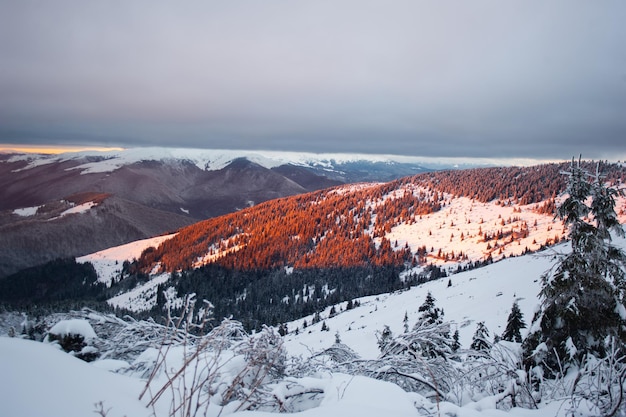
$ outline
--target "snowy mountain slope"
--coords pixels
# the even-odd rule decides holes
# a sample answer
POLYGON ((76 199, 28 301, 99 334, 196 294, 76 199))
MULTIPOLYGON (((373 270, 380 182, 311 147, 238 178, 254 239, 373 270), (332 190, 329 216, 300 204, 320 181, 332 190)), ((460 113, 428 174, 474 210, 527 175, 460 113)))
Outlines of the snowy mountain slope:
MULTIPOLYGON (((403 332, 403 320, 406 313, 411 328, 419 316, 418 310, 429 291, 436 300, 436 306, 444 309, 444 319, 453 323, 452 330, 458 330, 462 347, 469 348, 477 323, 483 321, 489 330, 491 338, 495 335, 502 336, 513 302, 517 301, 526 323, 529 327, 539 300, 538 296, 541 286, 541 275, 555 264, 554 254, 569 252, 569 243, 563 243, 537 253, 506 259, 484 267, 460 273, 423 284, 405 291, 368 297, 360 300, 360 306, 350 310, 345 310, 346 302, 336 306, 337 315, 329 318, 331 306, 320 314, 322 321, 312 325, 312 315, 286 324, 290 333, 285 337, 287 347, 290 353, 307 357, 333 345, 337 331, 342 342, 353 349, 364 358, 373 359, 379 355, 376 336, 387 324, 395 335, 403 332), (320 331, 324 321, 330 331, 320 331), (306 328, 302 327, 305 320, 308 324, 306 328)), ((616 238, 612 243, 626 251, 626 238, 616 238)), ((523 337, 527 333, 527 329, 521 332, 523 337)))
MULTIPOLYGON (((345 253, 355 250, 362 250, 358 246, 354 249, 341 239, 333 241, 332 236, 351 234, 370 237, 377 249, 387 242, 395 252, 407 251, 414 257, 422 256, 421 265, 436 265, 454 272, 458 267, 490 259, 497 260, 540 249, 544 245, 549 245, 566 237, 566 231, 561 222, 554 219, 553 214, 537 211, 538 204, 521 205, 496 202, 483 203, 474 199, 439 193, 439 198, 443 203, 441 208, 435 212, 419 215, 405 215, 395 218, 389 227, 377 225, 378 216, 383 216, 387 205, 402 205, 407 195, 427 195, 432 192, 410 182, 406 183, 381 195, 380 189, 389 186, 385 184, 362 184, 339 187, 307 198, 303 195, 301 203, 290 209, 288 217, 300 215, 296 211, 309 204, 321 210, 312 214, 302 210, 303 221, 296 220, 291 227, 283 216, 275 216, 288 201, 258 207, 224 218, 219 218, 181 230, 180 234, 169 240, 167 248, 157 250, 175 260, 180 253, 190 254, 189 265, 196 267, 231 257, 235 266, 241 261, 258 260, 263 256, 258 252, 246 251, 248 246, 274 248, 309 239, 301 236, 303 229, 302 223, 319 216, 339 220, 330 222, 338 229, 311 238, 314 243, 323 242, 328 247, 335 244, 334 253, 345 253), (351 214, 336 207, 358 193, 364 208, 361 214, 353 215, 353 226, 369 214, 362 213, 370 210, 371 221, 361 230, 342 229, 351 214), (202 239, 203 234, 216 232, 216 240, 202 239), (275 240, 266 240, 266 230, 274 230, 275 240), (192 252, 192 246, 198 244, 199 253, 192 252), (231 225, 222 232, 222 224, 231 225), (185 233, 191 237, 180 239, 185 233), (227 229, 236 233, 229 236, 227 229), (323 204, 329 205, 327 212, 323 204), (278 232, 286 226, 285 232, 278 232), (425 253, 419 254, 425 247, 425 253)), ((123 304, 124 298, 117 298, 115 305, 137 311, 139 304, 149 309, 154 303, 123 304)), ((616 202, 621 222, 626 222, 626 199, 621 198, 616 202)), ((152 295, 155 283, 147 282, 142 291, 152 295)), ((306 256, 314 257, 316 245, 307 245, 306 256)), ((304 254, 291 260, 281 259, 288 266, 294 266, 289 262, 299 262, 304 254)), ((157 261, 146 272, 161 267, 157 261)), ((412 272, 419 273, 422 268, 415 268, 412 272)), ((105 282, 111 277, 101 277, 105 282)), ((138 299, 136 295, 126 300, 138 299)), ((124 262, 119 256, 118 263, 124 262)), ((346 209, 354 209, 351 204, 346 209)), ((280 294, 286 297, 291 294, 280 294)))
POLYGON ((30 207, 23 210, 0 212, 0 277, 7 276, 25 268, 43 264, 58 258, 65 258, 85 255, 96 251, 173 231, 183 226, 193 223, 193 219, 183 215, 166 212, 145 206, 111 195, 92 193, 83 197, 69 197, 63 200, 55 200, 41 206, 30 207))
MULTIPOLYGON (((360 306, 348 311, 341 311, 330 319, 328 309, 322 313, 322 320, 331 330, 321 331, 322 322, 312 325, 310 316, 288 323, 289 333, 284 339, 289 356, 307 357, 333 345, 337 332, 342 342, 365 358, 375 358, 378 354, 375 334, 388 324, 395 334, 402 333, 405 312, 411 326, 417 317, 417 311, 429 290, 435 298, 437 306, 444 309, 446 320, 452 321, 459 330, 463 347, 467 348, 477 322, 484 321, 493 334, 501 334, 513 300, 517 300, 524 314, 526 323, 530 324, 539 286, 539 276, 553 264, 552 254, 568 250, 566 242, 536 254, 507 259, 482 268, 453 275, 450 279, 453 285, 448 288, 448 277, 406 291, 361 299, 360 306), (301 326, 304 319, 310 324, 305 329, 301 326)), ((125 376, 111 374, 102 370, 111 366, 106 360, 87 364, 45 344, 0 336, 0 372, 11 382, 0 394, 2 410, 12 416, 23 417, 37 415, 58 416, 93 415, 96 402, 103 401, 108 417, 149 415, 152 410, 144 408, 145 402, 137 400, 144 383, 136 373, 125 376), (39 401, 30 401, 34 395, 39 401)), ((364 377, 323 372, 308 378, 286 378, 285 385, 277 385, 270 394, 280 398, 287 394, 286 386, 297 383, 303 388, 319 391, 315 400, 302 401, 301 416, 320 417, 356 415, 362 417, 428 415, 467 417, 515 417, 566 416, 570 410, 567 398, 543 405, 537 410, 514 408, 508 411, 497 409, 494 398, 488 397, 459 406, 446 401, 429 400, 416 393, 405 392, 394 384, 364 377)), ((247 411, 231 414, 237 417, 269 417, 277 414, 263 411, 247 411)), ((207 416, 230 415, 233 409, 211 406, 207 416)), ((167 400, 157 404, 156 417, 168 415, 167 400)), ((594 415, 582 405, 576 415, 589 416, 594 415)), ((142 356, 145 361, 155 357, 156 351, 146 351, 142 356)), ((626 239, 620 238, 613 241, 620 248, 626 248, 626 239)), ((172 348, 170 355, 177 355, 181 350, 172 348)))
POLYGON ((138 258, 145 249, 158 246, 163 242, 175 236, 175 234, 155 237, 136 241, 123 245, 114 247, 97 252, 77 258, 76 261, 80 263, 90 262, 94 267, 98 276, 98 280, 109 285, 114 278, 120 275, 124 261, 131 261, 135 258, 138 258))
MULTIPOLYGON (((393 228, 385 236, 390 242, 398 242, 397 248, 408 246, 413 253, 417 252, 419 247, 426 246, 429 252, 428 262, 448 269, 452 272, 456 270, 459 264, 482 260, 490 254, 494 260, 520 255, 528 249, 536 250, 547 241, 554 238, 555 234, 562 239, 563 227, 551 216, 538 214, 529 207, 517 207, 501 206, 494 203, 477 203, 465 198, 450 198, 449 202, 441 211, 427 215, 411 224, 407 222, 393 228), (495 246, 494 241, 484 242, 483 235, 478 233, 479 228, 483 233, 494 235, 503 227, 500 223, 514 216, 520 219, 504 228, 517 228, 524 222, 531 225, 528 236, 514 241, 501 240, 499 249, 486 250, 487 245, 495 246), (436 257, 439 250, 445 253, 464 253, 468 258, 464 260, 436 257), (450 239, 450 234, 456 234, 456 238, 450 239), (456 223, 459 227, 449 226, 456 223), (468 224, 468 218, 474 219, 468 224), (459 237, 464 232, 464 238, 459 237)), ((138 293, 153 294, 157 282, 152 280, 136 290, 136 295, 110 300, 110 304, 136 311, 152 308, 154 302, 138 303, 138 293)), ((125 247, 111 249, 105 252, 118 254, 114 257, 120 268, 124 258, 130 261, 136 256, 137 249, 131 254, 125 255, 125 247)), ((210 249, 216 251, 212 256, 208 253, 196 262, 208 259, 216 260, 232 252, 232 248, 224 249, 210 249)), ((101 281, 105 282, 111 279, 110 273, 100 267, 98 261, 95 268, 108 276, 99 274, 101 281)), ((148 245, 158 246, 153 242, 146 240, 136 248, 144 248, 148 245)), ((227 248, 228 236, 225 236, 224 243, 215 244, 216 248, 227 248)), ((91 255, 79 259, 81 262, 99 258, 91 255)), ((376 237, 375 242, 380 245, 381 239, 376 237)), ((413 271, 417 273, 422 269, 418 267, 413 271)), ((516 259, 505 262, 521 262, 516 259)), ((158 283, 163 283, 161 278, 158 283)))
MULTIPOLYGON (((400 256, 405 261, 421 257, 423 263, 452 266, 518 255, 560 241, 567 234, 560 221, 554 219, 552 210, 540 210, 548 201, 526 204, 496 200, 485 202, 472 198, 455 196, 424 185, 422 175, 399 182, 343 186, 279 201, 273 201, 227 216, 199 223, 183 229, 166 247, 158 250, 157 259, 162 260, 170 271, 208 259, 243 268, 251 263, 260 268, 286 266, 305 267, 352 266, 357 262, 401 263, 400 256), (372 253, 370 242, 374 242, 377 253, 372 253)), ((626 199, 618 198, 616 208, 622 221, 626 220, 626 199)))

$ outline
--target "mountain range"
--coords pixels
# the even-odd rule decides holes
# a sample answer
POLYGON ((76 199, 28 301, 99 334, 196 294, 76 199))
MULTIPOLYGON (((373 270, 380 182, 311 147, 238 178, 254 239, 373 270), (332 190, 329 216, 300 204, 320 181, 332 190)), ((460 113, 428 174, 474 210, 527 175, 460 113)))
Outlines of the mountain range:
POLYGON ((102 152, 83 152, 54 155, 22 154, 0 154, 0 277, 60 257, 80 256, 106 248, 172 231, 200 220, 233 212, 271 199, 305 193, 351 182, 370 181, 385 181, 429 170, 414 162, 401 158, 361 155, 321 155, 271 152, 219 151, 155 148, 102 152), (61 214, 90 201, 94 203, 89 210, 77 211, 71 216, 61 214))

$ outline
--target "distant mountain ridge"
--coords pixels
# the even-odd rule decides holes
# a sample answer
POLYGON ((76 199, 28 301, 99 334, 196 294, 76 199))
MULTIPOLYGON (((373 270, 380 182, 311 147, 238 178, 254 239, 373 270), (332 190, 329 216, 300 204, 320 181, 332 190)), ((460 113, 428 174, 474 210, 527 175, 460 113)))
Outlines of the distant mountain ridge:
POLYGON ((396 155, 346 154, 321 154, 294 152, 231 150, 192 149, 162 148, 130 148, 124 150, 71 152, 59 154, 44 155, 40 154, 4 154, 13 162, 22 161, 26 163, 21 169, 27 169, 48 164, 76 161, 75 168, 85 173, 111 172, 122 166, 144 161, 187 161, 206 171, 214 171, 222 169, 229 165, 235 160, 244 158, 265 168, 270 169, 285 165, 290 165, 308 168, 331 173, 336 172, 341 173, 341 168, 359 164, 363 165, 372 164, 394 166, 404 165, 419 170, 450 169, 454 165, 437 162, 427 158, 396 155))
POLYGON ((351 182, 370 181, 385 181, 427 170, 419 165, 408 162, 398 162, 383 156, 300 154, 296 153, 198 150, 158 148, 138 148, 119 151, 99 152, 90 151, 52 155, 24 154, 0 154, 0 277, 62 256, 79 256, 110 247, 172 231, 200 220, 234 212, 272 199, 305 193, 351 182), (91 194, 109 196, 101 207, 75 213, 60 220, 45 213, 69 209, 73 196, 91 194), (116 201, 117 215, 108 210, 111 201, 116 201), (41 230, 46 231, 46 238, 36 239, 41 230), (151 227, 145 227, 148 219, 155 220, 151 227), (87 240, 76 236, 92 237, 87 240))
POLYGON ((227 213, 268 199, 310 191, 347 183, 367 181, 386 181, 431 170, 407 158, 370 155, 313 154, 277 152, 259 152, 153 148, 139 148, 119 151, 66 153, 57 155, 15 154, 0 155, 0 210, 13 209, 35 205, 80 192, 107 192, 156 208, 177 213, 190 211, 190 216, 201 219, 227 213), (198 209, 193 203, 209 198, 204 192, 213 193, 217 190, 222 198, 228 194, 233 201, 221 204, 209 203, 217 207, 198 209), (227 189, 238 175, 232 191, 227 189), (141 195, 136 193, 137 186, 142 188, 141 195))

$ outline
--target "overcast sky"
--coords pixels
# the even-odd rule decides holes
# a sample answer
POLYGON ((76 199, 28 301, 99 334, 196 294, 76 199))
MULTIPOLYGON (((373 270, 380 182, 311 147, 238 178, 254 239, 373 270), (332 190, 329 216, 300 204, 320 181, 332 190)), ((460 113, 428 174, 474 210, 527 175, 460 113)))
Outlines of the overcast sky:
POLYGON ((173 2, 156 0, 112 1, 0 1, 0 143, 129 146, 157 146, 399 154, 420 156, 566 158, 582 153, 585 158, 626 158, 626 1, 607 1, 437 1, 246 0, 173 2))

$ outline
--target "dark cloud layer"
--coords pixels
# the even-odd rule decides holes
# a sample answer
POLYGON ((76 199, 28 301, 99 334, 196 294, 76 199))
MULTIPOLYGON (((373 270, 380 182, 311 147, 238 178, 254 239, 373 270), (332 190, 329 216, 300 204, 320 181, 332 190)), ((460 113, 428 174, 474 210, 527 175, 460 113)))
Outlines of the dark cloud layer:
POLYGON ((0 143, 46 143, 116 145, 149 145, 342 152, 391 153, 430 156, 565 158, 577 152, 592 158, 617 158, 626 156, 626 5, 625 1, 477 1, 455 3, 424 1, 286 1, 171 2, 161 1, 57 1, 53 2, 0 0, 0 143))

